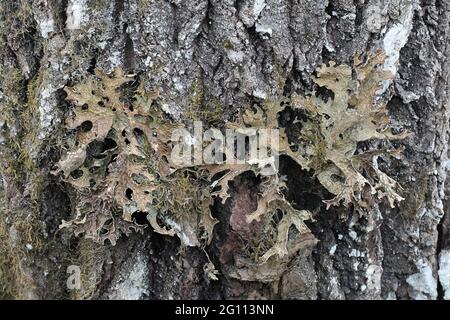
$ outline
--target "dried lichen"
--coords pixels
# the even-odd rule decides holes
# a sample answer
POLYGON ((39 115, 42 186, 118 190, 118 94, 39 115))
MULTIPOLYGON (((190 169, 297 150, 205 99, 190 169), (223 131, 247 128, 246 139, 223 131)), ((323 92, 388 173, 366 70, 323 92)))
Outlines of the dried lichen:
MULTIPOLYGON (((267 238, 256 243, 248 241, 255 255, 241 256, 233 276, 246 280, 274 280, 292 255, 302 248, 316 243, 314 237, 303 221, 311 220, 311 212, 304 210, 296 210, 283 196, 284 183, 279 174, 262 175, 263 170, 275 167, 274 158, 284 154, 294 159, 304 170, 313 170, 319 181, 335 198, 325 202, 329 205, 353 204, 356 209, 362 210, 385 198, 391 206, 402 199, 398 192, 400 188, 396 181, 380 170, 377 158, 399 154, 399 150, 378 149, 358 150, 358 143, 373 140, 392 140, 406 137, 406 133, 394 134, 389 124, 386 106, 377 100, 377 92, 382 82, 392 76, 376 68, 384 61, 383 53, 369 54, 366 63, 356 57, 354 67, 332 63, 319 67, 313 83, 330 91, 330 98, 325 99, 314 92, 305 97, 295 96, 288 98, 267 100, 264 104, 245 109, 235 122, 229 122, 222 127, 235 129, 236 133, 248 136, 254 134, 247 128, 262 128, 280 131, 279 146, 272 146, 269 140, 259 147, 269 149, 272 156, 265 159, 251 159, 244 164, 182 165, 171 162, 170 155, 175 141, 171 141, 171 132, 183 124, 174 124, 157 106, 158 94, 138 89, 134 100, 125 102, 121 95, 121 89, 135 77, 126 75, 118 68, 110 76, 98 70, 82 82, 66 90, 68 100, 74 104, 74 115, 67 122, 67 127, 75 132, 76 139, 67 143, 69 147, 54 173, 62 173, 66 181, 73 185, 78 193, 76 218, 61 225, 102 243, 107 239, 114 244, 120 235, 143 230, 143 226, 136 224, 134 214, 144 214, 155 232, 171 236, 178 235, 184 244, 202 247, 211 242, 216 221, 210 210, 215 197, 224 203, 230 196, 229 183, 244 172, 251 171, 262 180, 255 211, 247 215, 245 224, 257 222, 267 238), (306 114, 302 119, 296 119, 292 125, 298 126, 297 137, 288 137, 285 128, 280 128, 279 114, 288 107, 306 114), (298 233, 297 240, 292 240, 290 235, 294 229, 298 233)), ((198 118, 218 120, 216 116, 210 117, 199 111, 203 105, 204 95, 196 82, 191 106, 187 106, 185 121, 190 122, 198 118)), ((214 268, 210 265, 204 268, 211 278, 215 278, 214 268)), ((228 161, 237 157, 235 153, 224 149, 228 161)))
POLYGON ((369 208, 374 201, 386 198, 392 208, 395 203, 404 199, 397 193, 400 188, 397 182, 388 176, 378 168, 377 158, 389 155, 398 155, 400 150, 390 150, 382 149, 363 151, 357 149, 358 143, 374 139, 394 140, 403 139, 407 136, 407 132, 396 134, 392 133, 386 105, 376 101, 377 93, 384 80, 392 78, 391 74, 376 67, 384 62, 383 52, 379 51, 375 54, 369 54, 367 62, 362 61, 356 56, 354 68, 344 65, 337 65, 332 62, 317 69, 317 77, 313 79, 316 84, 331 91, 334 96, 326 101, 322 98, 316 96, 314 92, 306 98, 298 97, 294 98, 294 107, 301 108, 307 112, 308 120, 302 123, 304 129, 302 133, 303 146, 308 157, 308 166, 314 169, 321 184, 337 197, 327 202, 328 205, 339 205, 342 201, 344 205, 353 204, 358 208, 369 208))
POLYGON ((154 230, 159 233, 172 236, 176 233, 190 245, 199 245, 205 237, 210 242, 214 223, 209 210, 210 195, 204 193, 200 187, 202 180, 198 175, 202 173, 194 168, 189 171, 176 170, 169 162, 171 148, 170 141, 172 130, 179 126, 170 123, 152 103, 156 95, 142 94, 137 96, 135 103, 126 105, 121 99, 120 87, 134 78, 124 75, 120 69, 116 69, 112 75, 106 75, 100 71, 75 87, 66 89, 68 94, 67 99, 75 104, 74 116, 67 121, 68 128, 77 131, 74 147, 69 150, 58 164, 55 174, 62 172, 66 180, 78 190, 77 218, 68 222, 63 222, 62 227, 73 227, 77 235, 83 233, 87 237, 103 243, 107 238, 113 245, 121 234, 128 234, 132 231, 142 231, 143 227, 134 222, 133 213, 144 213, 154 230), (166 226, 160 226, 159 220, 165 221, 166 226), (193 232, 186 233, 190 226, 193 232))

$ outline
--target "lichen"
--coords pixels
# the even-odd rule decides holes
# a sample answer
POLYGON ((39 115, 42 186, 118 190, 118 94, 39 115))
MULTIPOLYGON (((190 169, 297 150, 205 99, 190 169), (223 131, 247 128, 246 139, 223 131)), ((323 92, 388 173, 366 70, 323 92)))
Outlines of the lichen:
POLYGON ((380 170, 378 163, 378 158, 400 155, 401 149, 388 149, 358 150, 358 143, 373 140, 397 140, 406 138, 409 134, 405 132, 395 134, 390 124, 386 105, 376 100, 376 95, 384 80, 392 78, 392 74, 376 68, 384 62, 384 54, 379 50, 376 54, 369 54, 366 63, 356 57, 354 68, 344 65, 337 65, 332 62, 317 69, 317 77, 313 79, 316 84, 331 91, 334 96, 327 101, 313 93, 305 98, 296 96, 293 105, 307 112, 308 120, 303 122, 303 147, 308 158, 307 165, 315 170, 317 176, 322 185, 336 197, 326 203, 330 205, 339 205, 342 201, 344 205, 354 204, 357 209, 370 208, 374 201, 386 198, 391 207, 403 199, 398 193, 401 188, 396 181, 380 170))
POLYGON ((67 6, 67 20, 66 25, 68 29, 73 30, 80 29, 86 21, 88 19, 86 9, 86 5, 87 5, 85 0, 70 0, 67 6))
POLYGON ((120 87, 134 78, 125 75, 119 68, 111 75, 106 75, 97 69, 96 74, 75 87, 67 89, 68 99, 75 104, 74 116, 67 121, 68 128, 77 131, 76 141, 71 141, 75 147, 68 151, 58 164, 55 174, 62 172, 65 180, 74 186, 79 192, 77 217, 69 222, 63 222, 62 227, 74 227, 76 235, 83 233, 87 237, 103 243, 107 239, 114 245, 121 234, 128 234, 133 230, 141 232, 144 228, 134 222, 133 214, 145 214, 150 224, 156 232, 172 236, 181 231, 158 225, 160 220, 194 230, 186 243, 197 245, 205 238, 210 239, 213 225, 209 207, 211 196, 204 193, 200 187, 205 181, 201 178, 202 172, 197 168, 175 170, 169 162, 170 154, 170 138, 172 130, 179 127, 166 120, 161 111, 154 107, 153 100, 157 97, 156 93, 138 96, 134 104, 126 104, 121 100, 120 87), (197 221, 201 221, 206 236, 198 230, 197 221))
MULTIPOLYGON (((396 140, 405 138, 407 133, 393 133, 385 105, 376 97, 382 82, 393 76, 377 67, 384 63, 383 52, 375 52, 364 61, 357 56, 353 66, 341 65, 331 62, 318 68, 313 80, 317 87, 329 91, 328 99, 314 91, 304 97, 298 96, 266 99, 263 103, 244 108, 235 120, 227 123, 218 117, 222 110, 204 111, 206 105, 203 84, 197 80, 192 86, 191 105, 186 106, 182 123, 175 123, 160 109, 158 92, 148 92, 140 85, 133 99, 124 99, 123 90, 136 77, 127 75, 119 68, 109 75, 99 70, 76 85, 66 88, 67 100, 74 104, 73 115, 66 120, 67 129, 75 133, 75 139, 67 140, 68 147, 53 173, 62 175, 64 180, 73 186, 77 194, 76 217, 60 226, 73 229, 76 235, 81 234, 103 244, 107 239, 114 245, 121 234, 129 235, 132 231, 143 232, 144 226, 136 224, 136 215, 144 215, 155 232, 170 236, 177 235, 185 245, 203 247, 211 243, 216 219, 212 216, 211 207, 215 198, 225 203, 230 196, 229 183, 245 172, 252 171, 261 181, 256 210, 247 216, 246 224, 258 222, 266 237, 249 242, 248 257, 241 257, 240 269, 233 272, 235 276, 243 280, 273 279, 287 263, 288 259, 303 247, 316 242, 304 221, 313 220, 310 211, 296 209, 284 198, 283 191, 286 187, 279 173, 270 175, 262 174, 267 167, 275 168, 274 159, 282 155, 290 157, 304 170, 313 170, 318 180, 336 198, 323 200, 328 205, 351 205, 362 213, 375 203, 386 199, 391 206, 402 199, 399 184, 380 169, 378 159, 400 154, 401 150, 369 147, 363 151, 358 146, 363 142, 378 140, 396 140), (267 148, 273 156, 265 159, 253 159, 243 164, 201 164, 185 165, 172 162, 170 155, 176 141, 172 141, 171 133, 175 129, 191 125, 194 120, 203 120, 209 123, 221 122, 221 129, 235 129, 238 134, 249 135, 248 128, 262 128, 280 132, 279 145, 263 144, 259 148, 267 148), (291 123, 297 136, 288 136, 286 128, 280 127, 279 115, 288 107, 305 115, 291 123), (257 274, 255 265, 272 272, 257 274), (298 234, 297 240, 291 240, 292 225, 298 234)), ((209 265, 205 268, 211 279, 215 277, 214 266, 209 265)), ((228 160, 236 157, 235 152, 225 151, 228 160)), ((197 142, 185 141, 185 147, 190 147, 197 142)))

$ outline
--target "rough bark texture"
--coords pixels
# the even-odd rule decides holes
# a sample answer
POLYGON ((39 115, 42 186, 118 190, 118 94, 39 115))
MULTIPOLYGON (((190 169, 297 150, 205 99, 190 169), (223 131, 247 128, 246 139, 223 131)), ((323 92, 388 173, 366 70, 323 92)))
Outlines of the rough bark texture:
POLYGON ((333 299, 450 299, 450 220, 445 179, 449 165, 447 160, 449 88, 449 2, 443 0, 166 0, 5 0, 0 3, 0 80, 1 131, 0 135, 2 168, 0 228, 0 296, 11 298, 210 299, 236 298, 333 299), (252 177, 244 175, 233 182, 231 198, 224 204, 216 200, 212 215, 218 219, 212 244, 205 249, 220 273, 218 281, 210 281, 202 270, 208 258, 202 249, 181 246, 178 238, 159 235, 147 228, 144 233, 121 238, 116 246, 96 244, 58 230, 58 225, 73 215, 73 190, 50 172, 61 155, 63 123, 72 108, 65 99, 63 87, 76 83, 98 67, 107 72, 118 66, 145 79, 145 87, 160 90, 161 108, 176 120, 181 117, 200 81, 205 104, 220 104, 224 119, 249 101, 260 101, 280 94, 280 79, 286 80, 282 94, 307 93, 314 87, 311 78, 317 67, 330 61, 351 64, 355 55, 382 48, 386 55, 385 68, 395 73, 395 79, 384 84, 382 96, 387 99, 391 121, 396 126, 408 129, 413 134, 397 144, 405 147, 404 157, 386 164, 386 171, 403 185, 405 200, 396 209, 380 203, 365 216, 343 207, 326 210, 321 201, 325 192, 312 173, 303 171, 289 158, 281 158, 281 172, 287 176, 288 191, 286 197, 298 205, 313 210, 315 221, 307 222, 318 242, 303 249, 292 260, 277 283, 247 282, 233 279, 228 271, 233 264, 230 216, 234 213, 252 209, 256 206, 252 177), (80 265, 84 276, 83 290, 74 292, 66 288, 67 265, 80 265))

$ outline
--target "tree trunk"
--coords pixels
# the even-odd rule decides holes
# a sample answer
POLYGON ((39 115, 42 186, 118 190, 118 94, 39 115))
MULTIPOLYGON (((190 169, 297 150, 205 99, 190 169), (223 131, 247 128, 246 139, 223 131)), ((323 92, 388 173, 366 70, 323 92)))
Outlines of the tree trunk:
MULTIPOLYGON (((255 299, 270 298, 293 299, 450 299, 450 221, 446 187, 449 90, 449 2, 442 0, 220 0, 8 0, 0 2, 0 145, 1 169, 0 196, 0 297, 22 299, 255 299), (119 68, 133 80, 120 87, 124 105, 133 104, 140 92, 159 92, 154 104, 173 124, 183 122, 192 106, 213 112, 203 121, 205 126, 218 127, 232 121, 247 106, 262 105, 268 101, 297 96, 308 99, 313 91, 334 101, 338 98, 318 84, 319 67, 330 66, 329 61, 355 68, 358 56, 365 61, 379 49, 384 57, 376 70, 390 71, 394 78, 382 81, 374 99, 388 104, 390 129, 410 132, 407 138, 396 141, 385 139, 358 140, 358 149, 379 150, 394 147, 402 150, 401 156, 378 161, 381 169, 402 187, 400 194, 404 199, 392 207, 385 201, 375 201, 362 211, 353 204, 327 207, 323 200, 330 200, 330 191, 319 181, 317 168, 307 170, 290 156, 280 156, 279 175, 287 177, 283 195, 297 210, 309 209, 312 218, 305 221, 311 233, 301 234, 300 247, 287 257, 271 257, 278 269, 266 270, 256 259, 253 265, 240 259, 244 246, 237 240, 248 235, 235 220, 257 210, 261 178, 247 171, 231 179, 228 200, 215 197, 211 209, 212 218, 217 220, 211 242, 193 245, 183 239, 184 225, 171 236, 154 230, 142 215, 133 214, 134 223, 147 226, 142 233, 134 232, 118 238, 115 245, 108 241, 99 243, 60 225, 75 218, 82 201, 93 200, 95 195, 84 195, 56 169, 73 146, 68 142, 75 133, 67 124, 78 107, 67 91, 100 72, 107 74, 119 68), (81 287, 73 289, 67 281, 71 275, 69 266, 80 267, 81 287)), ((303 112, 289 106, 277 115, 280 127, 293 132, 296 115, 302 120, 303 112)), ((158 216, 158 223, 169 228, 168 221, 158 216)))

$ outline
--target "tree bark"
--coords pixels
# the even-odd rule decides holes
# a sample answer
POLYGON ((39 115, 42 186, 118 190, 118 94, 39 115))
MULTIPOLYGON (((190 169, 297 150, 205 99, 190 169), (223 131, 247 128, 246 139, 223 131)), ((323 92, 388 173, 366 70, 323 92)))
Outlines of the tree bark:
MULTIPOLYGON (((5 0, 0 5, 0 107, 1 180, 0 189, 0 297, 20 299, 255 299, 270 298, 293 299, 450 299, 450 221, 445 180, 448 169, 449 45, 449 2, 442 0, 183 0, 5 0), (326 192, 312 172, 307 172, 286 156, 280 159, 280 172, 287 177, 285 198, 314 212, 314 220, 306 223, 317 240, 302 248, 288 263, 277 281, 244 281, 231 275, 238 262, 233 255, 231 216, 256 205, 255 178, 244 174, 234 180, 230 189, 231 197, 223 204, 216 199, 211 213, 219 222, 215 227, 212 243, 204 248, 185 246, 178 238, 161 235, 149 229, 120 238, 116 245, 99 244, 59 229, 60 222, 74 218, 77 205, 73 188, 51 172, 63 154, 66 131, 65 122, 74 108, 67 99, 64 89, 82 81, 97 68, 109 73, 116 67, 138 76, 147 88, 160 92, 159 106, 177 123, 194 95, 201 91, 204 106, 219 105, 221 119, 227 119, 250 102, 267 100, 276 95, 306 95, 315 88, 313 80, 317 67, 330 62, 352 65, 354 56, 383 49, 386 59, 383 66, 395 75, 381 90, 380 96, 387 101, 391 125, 410 131, 411 135, 395 144, 404 149, 402 159, 393 159, 384 166, 385 171, 401 184, 404 200, 394 208, 381 201, 363 215, 352 209, 341 206, 327 210, 322 201, 326 192), (68 290, 66 269, 71 265, 81 266, 81 290, 68 290), (219 272, 217 282, 208 278, 203 269, 209 258, 219 272)), ((373 146, 380 142, 368 141, 373 146)))

